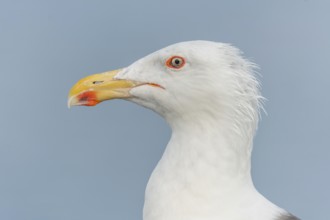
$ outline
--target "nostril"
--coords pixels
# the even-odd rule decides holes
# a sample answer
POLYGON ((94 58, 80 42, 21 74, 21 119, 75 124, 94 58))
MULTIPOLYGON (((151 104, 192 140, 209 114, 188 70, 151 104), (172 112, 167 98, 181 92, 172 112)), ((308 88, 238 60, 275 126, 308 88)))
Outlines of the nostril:
POLYGON ((100 84, 104 82, 105 81, 93 81, 93 84, 100 84))

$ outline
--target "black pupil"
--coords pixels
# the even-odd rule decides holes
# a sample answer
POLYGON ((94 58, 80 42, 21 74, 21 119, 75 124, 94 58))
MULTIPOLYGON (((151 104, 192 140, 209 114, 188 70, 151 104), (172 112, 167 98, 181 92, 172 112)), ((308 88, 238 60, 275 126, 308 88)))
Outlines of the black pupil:
POLYGON ((178 65, 180 64, 180 59, 175 59, 174 62, 177 66, 178 65))

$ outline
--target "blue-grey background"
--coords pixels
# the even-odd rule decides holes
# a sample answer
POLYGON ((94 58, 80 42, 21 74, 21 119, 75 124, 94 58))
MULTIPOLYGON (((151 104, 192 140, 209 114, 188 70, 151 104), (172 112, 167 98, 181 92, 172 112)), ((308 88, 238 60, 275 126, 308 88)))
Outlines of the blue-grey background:
POLYGON ((0 92, 1 96, 0 113, 0 220, 75 220, 106 219, 141 219, 145 186, 151 172, 159 159, 170 136, 170 129, 158 115, 134 104, 123 101, 105 102, 93 108, 80 107, 69 110, 66 105, 68 91, 77 80, 86 75, 126 66, 149 53, 176 42, 198 39, 229 42, 242 49, 247 57, 259 64, 264 95, 268 100, 265 105, 268 115, 263 114, 256 139, 253 156, 253 175, 256 187, 268 198, 277 204, 304 219, 330 219, 330 140, 330 103, 329 99, 330 89, 330 19, 330 2, 300 0, 282 1, 129 1, 125 0, 107 1, 36 1, 6 1, 0 0, 0 92))

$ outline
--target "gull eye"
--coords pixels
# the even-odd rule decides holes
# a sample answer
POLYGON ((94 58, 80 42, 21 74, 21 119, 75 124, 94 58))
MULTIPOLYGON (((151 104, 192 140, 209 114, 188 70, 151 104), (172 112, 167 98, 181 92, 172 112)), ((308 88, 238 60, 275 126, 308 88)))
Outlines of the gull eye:
POLYGON ((179 56, 174 56, 170 58, 166 61, 166 66, 170 67, 171 68, 178 69, 184 66, 185 62, 184 58, 183 58, 179 56))

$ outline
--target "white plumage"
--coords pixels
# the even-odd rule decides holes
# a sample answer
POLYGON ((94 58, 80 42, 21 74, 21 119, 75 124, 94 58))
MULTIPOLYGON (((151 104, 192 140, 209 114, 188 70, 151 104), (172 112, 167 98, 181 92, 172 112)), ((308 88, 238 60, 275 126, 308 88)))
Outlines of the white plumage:
POLYGON ((143 220, 293 220, 297 218, 268 201, 255 189, 251 177, 251 153, 255 131, 257 127, 262 98, 259 92, 259 84, 254 73, 255 65, 242 57, 240 51, 231 45, 220 43, 204 41, 192 41, 175 44, 160 50, 141 59, 116 74, 115 79, 137 82, 136 86, 129 90, 129 94, 125 98, 155 111, 165 118, 172 129, 172 136, 161 159, 151 176, 146 190, 143 220), (180 61, 168 60, 179 56, 180 61))

